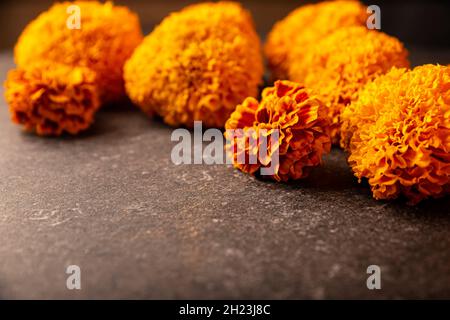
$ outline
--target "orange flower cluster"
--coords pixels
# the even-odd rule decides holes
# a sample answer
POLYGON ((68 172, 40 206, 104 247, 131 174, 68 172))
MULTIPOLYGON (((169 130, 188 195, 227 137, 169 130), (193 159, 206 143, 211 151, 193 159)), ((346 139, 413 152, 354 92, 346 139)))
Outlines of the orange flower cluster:
POLYGON ((41 14, 24 29, 15 47, 15 60, 18 66, 24 68, 37 60, 48 60, 70 66, 77 66, 88 67, 98 74, 97 80, 102 102, 110 102, 123 98, 125 94, 123 82, 123 66, 125 62, 142 39, 139 20, 136 14, 130 12, 128 8, 121 6, 114 6, 111 2, 101 3, 97 1, 75 1, 54 4, 51 8, 41 14), (66 25, 70 16, 67 12, 67 8, 72 5, 77 5, 80 10, 80 29, 71 29, 66 25))
POLYGON ((329 124, 326 115, 326 107, 316 98, 310 95, 303 85, 288 81, 276 81, 274 87, 270 87, 263 90, 261 103, 250 97, 237 107, 225 124, 227 143, 226 148, 229 158, 233 160, 234 166, 245 172, 252 174, 257 173, 262 168, 271 167, 275 153, 279 158, 271 178, 278 181, 294 180, 306 177, 311 169, 322 163, 322 155, 330 151, 331 144, 328 132, 329 124), (252 135, 258 137, 262 135, 267 136, 267 141, 263 146, 259 143, 254 146, 247 142, 252 135), (256 163, 239 163, 240 153, 244 153, 244 159, 257 158, 256 163), (278 130, 278 140, 274 144, 270 138, 274 134, 274 130, 278 130), (268 149, 260 152, 262 147, 268 149))
POLYGON ((40 135, 59 135, 64 132, 75 134, 87 128, 93 122, 94 114, 101 104, 124 98, 125 94, 122 67, 142 38, 138 17, 126 8, 114 6, 109 2, 103 4, 96 1, 74 1, 54 4, 49 10, 43 13, 28 25, 21 35, 15 47, 15 60, 18 66, 16 70, 11 71, 5 84, 6 90, 5 94, 10 107, 13 121, 23 125, 27 131, 34 131, 40 135), (71 29, 67 24, 69 17, 67 10, 71 6, 79 7, 80 29, 71 29))
POLYGON ((339 132, 341 123, 340 116, 342 109, 351 102, 357 99, 359 90, 368 82, 387 72, 393 67, 409 67, 408 53, 399 40, 395 38, 374 30, 369 31, 364 27, 342 28, 321 40, 317 42, 316 47, 309 52, 304 58, 305 64, 291 64, 290 79, 303 82, 317 94, 329 108, 328 115, 332 122, 331 136, 334 144, 339 141, 339 132))
POLYGON ((404 194, 413 204, 429 197, 437 198, 450 193, 450 67, 435 65, 424 65, 411 70, 393 68, 389 73, 374 80, 362 90, 357 101, 346 107, 342 115, 343 119, 342 144, 350 153, 349 162, 358 179, 367 178, 376 199, 392 199, 404 194))
POLYGON ((313 48, 318 47, 317 42, 326 36, 339 28, 353 26, 363 26, 367 17, 364 6, 357 1, 345 0, 339 0, 337 1, 327 1, 316 4, 305 5, 291 12, 287 17, 275 24, 269 35, 264 49, 268 60, 269 66, 272 70, 274 79, 288 79, 288 71, 292 63, 299 64, 305 64, 303 57, 307 52, 313 48))
POLYGON ((249 174, 264 174, 268 168, 274 169, 269 178, 280 181, 301 179, 322 162, 322 157, 339 138, 342 147, 349 152, 349 163, 358 179, 367 178, 376 199, 392 199, 404 194, 413 204, 429 197, 437 198, 450 193, 450 67, 427 65, 409 71, 408 53, 399 40, 377 31, 371 31, 363 26, 367 17, 364 6, 358 1, 338 0, 300 7, 274 26, 264 49, 274 76, 303 83, 280 80, 273 86, 263 90, 260 103, 255 98, 263 73, 261 47, 250 13, 239 4, 231 2, 203 3, 190 6, 165 18, 144 41, 137 16, 126 8, 95 1, 78 1, 55 4, 26 27, 15 48, 16 69, 9 72, 5 85, 5 94, 13 121, 40 135, 76 134, 90 126, 100 105, 125 98, 125 94, 146 113, 159 115, 168 125, 192 127, 195 121, 202 120, 205 127, 225 127, 226 151, 234 166, 249 174), (81 29, 71 29, 68 25, 68 7, 73 5, 80 9, 81 29))
POLYGON ((219 2, 217 3, 204 3, 189 6, 179 12, 173 13, 163 20, 135 51, 125 66, 124 73, 127 92, 132 101, 148 114, 158 114, 168 125, 192 127, 195 120, 203 121, 205 127, 223 127, 226 120, 239 102, 248 96, 256 96, 263 72, 263 66, 259 39, 255 31, 250 14, 237 3, 229 2, 219 2))
POLYGON ((94 115, 100 105, 96 75, 91 69, 82 67, 74 67, 46 62, 40 62, 23 69, 19 68, 9 72, 6 83, 6 98, 14 122, 24 125, 26 130, 35 132, 40 135, 59 135, 64 132, 75 134, 87 128, 93 121, 94 115))

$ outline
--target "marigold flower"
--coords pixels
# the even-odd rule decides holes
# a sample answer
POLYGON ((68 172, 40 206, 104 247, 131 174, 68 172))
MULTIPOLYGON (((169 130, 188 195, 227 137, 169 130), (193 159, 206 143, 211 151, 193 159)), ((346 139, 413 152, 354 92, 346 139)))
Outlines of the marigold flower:
POLYGON ((331 135, 334 144, 339 141, 340 120, 340 114, 344 106, 357 99, 359 90, 368 82, 389 71, 393 66, 400 67, 409 67, 408 53, 399 40, 395 38, 374 30, 368 30, 364 27, 350 27, 340 29, 321 40, 316 45, 305 57, 306 64, 292 64, 290 70, 291 78, 295 81, 304 81, 305 85, 313 90, 329 108, 328 114, 332 122, 331 135))
POLYGON ((142 38, 138 16, 122 6, 114 6, 111 2, 103 3, 95 1, 75 1, 54 4, 51 8, 41 14, 24 29, 15 47, 15 60, 19 67, 24 67, 37 60, 47 60, 72 66, 79 66, 88 67, 97 73, 102 102, 110 102, 123 98, 125 94, 123 82, 123 65, 142 38), (70 16, 67 12, 67 8, 71 5, 76 5, 80 7, 81 29, 69 29, 67 22, 70 16))
POLYGON ((275 82, 274 87, 270 87, 263 90, 261 102, 251 97, 244 100, 242 104, 238 105, 225 124, 227 143, 226 148, 228 157, 233 160, 234 166, 244 172, 252 174, 259 172, 261 168, 270 167, 274 154, 278 153, 279 160, 271 178, 278 181, 294 180, 306 177, 311 169, 322 163, 322 155, 329 152, 331 144, 328 131, 329 125, 326 115, 326 107, 315 97, 310 95, 303 85, 284 80, 275 82), (267 135, 266 150, 261 151, 262 144, 253 145, 247 141, 250 135, 267 135), (278 140, 275 144, 271 143, 270 135, 274 134, 274 130, 278 130, 278 140), (239 163, 240 152, 245 154, 246 163, 239 163), (249 163, 250 156, 256 157, 256 163, 249 163))
POLYGON ((413 204, 429 197, 437 198, 450 193, 450 67, 435 65, 424 65, 411 70, 394 68, 389 73, 374 80, 362 90, 357 101, 346 107, 343 113, 343 144, 350 153, 349 162, 358 179, 367 178, 376 199, 392 199, 404 194, 413 204))
POLYGON ((311 48, 316 47, 316 43, 330 33, 342 27, 364 25, 367 17, 365 8, 359 1, 343 0, 336 1, 327 1, 316 4, 311 4, 302 6, 293 11, 284 19, 276 23, 269 34, 264 48, 274 79, 289 79, 288 69, 291 63, 300 64, 304 64, 303 55, 308 52, 311 48))
POLYGON ((125 77, 127 93, 133 102, 149 115, 156 113, 169 125, 193 127, 193 121, 200 120, 207 127, 223 127, 226 120, 239 102, 248 96, 256 96, 263 72, 263 65, 259 39, 255 31, 250 14, 237 3, 227 2, 193 4, 179 12, 173 13, 163 20, 135 51, 125 66, 125 77))
POLYGON ((86 67, 71 67, 46 61, 39 61, 25 68, 14 69, 9 72, 5 84, 5 96, 9 106, 13 121, 24 126, 27 131, 34 131, 40 135, 59 135, 64 132, 75 134, 89 127, 100 104, 99 99, 99 91, 97 87, 96 73, 86 67))

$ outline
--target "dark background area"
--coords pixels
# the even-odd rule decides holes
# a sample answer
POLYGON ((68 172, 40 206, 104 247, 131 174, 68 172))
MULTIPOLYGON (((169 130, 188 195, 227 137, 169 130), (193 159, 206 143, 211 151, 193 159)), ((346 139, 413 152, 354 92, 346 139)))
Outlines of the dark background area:
MULTIPOLYGON (((365 0, 366 5, 375 4, 380 6, 382 18, 382 31, 398 37, 408 46, 419 46, 450 47, 450 23, 448 17, 450 13, 450 1, 393 1, 365 0)), ((1 32, 0 50, 12 47, 20 33, 27 23, 51 5, 52 1, 14 0, 16 1, 0 1, 0 26, 1 32)), ((264 36, 276 21, 283 18, 293 9, 303 4, 318 1, 296 1, 278 0, 274 1, 262 0, 246 0, 241 2, 252 12, 259 33, 264 36)), ((126 5, 139 14, 143 30, 146 34, 171 11, 178 10, 191 3, 200 1, 177 0, 173 1, 116 0, 116 4, 126 5)))

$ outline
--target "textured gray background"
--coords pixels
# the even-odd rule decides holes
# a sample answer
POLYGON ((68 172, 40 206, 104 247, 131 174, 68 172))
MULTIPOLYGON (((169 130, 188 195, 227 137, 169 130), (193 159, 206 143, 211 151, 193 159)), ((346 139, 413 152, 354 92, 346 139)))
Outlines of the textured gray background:
MULTIPOLYGON (((174 166, 170 160, 172 129, 155 120, 148 119, 132 106, 117 106, 102 110, 91 130, 77 138, 42 138, 24 133, 10 122, 6 105, 2 98, 0 113, 0 298, 317 298, 450 298, 450 200, 427 201, 416 207, 408 207, 401 200, 390 203, 372 200, 367 185, 358 185, 346 164, 344 154, 336 148, 326 159, 325 166, 317 170, 305 181, 288 184, 279 184, 261 181, 224 166, 174 166), (80 265, 82 272, 82 291, 67 291, 65 268, 71 264, 80 265), (369 291, 366 287, 366 267, 371 264, 380 265, 382 270, 382 291, 369 291)), ((414 63, 435 62, 450 63, 450 52, 424 52, 411 50, 414 63)), ((1 82, 12 63, 11 53, 0 54, 1 82)))

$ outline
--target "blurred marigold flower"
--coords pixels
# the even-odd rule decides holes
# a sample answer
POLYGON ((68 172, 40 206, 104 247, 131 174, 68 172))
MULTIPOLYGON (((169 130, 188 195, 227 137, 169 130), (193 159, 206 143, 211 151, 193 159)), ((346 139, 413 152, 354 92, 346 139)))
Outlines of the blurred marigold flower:
POLYGON ((192 127, 194 121, 202 121, 205 127, 223 127, 226 120, 237 104, 248 96, 256 96, 262 79, 263 65, 259 39, 255 31, 250 13, 236 3, 230 2, 193 4, 180 11, 171 14, 163 20, 135 51, 125 66, 126 89, 130 99, 149 115, 156 113, 169 125, 192 127))
POLYGON ((125 7, 121 6, 114 6, 111 2, 101 3, 97 1, 75 1, 54 4, 50 9, 41 14, 24 29, 15 47, 15 61, 19 67, 23 68, 36 61, 46 60, 75 67, 88 67, 98 74, 97 80, 102 102, 111 102, 125 97, 123 78, 123 66, 125 62, 142 39, 138 16, 125 7), (67 27, 68 14, 67 8, 73 5, 80 7, 81 29, 71 29, 67 27))
POLYGON ((59 135, 64 132, 75 134, 88 128, 93 121, 95 113, 100 105, 96 74, 88 68, 80 67, 70 67, 66 65, 56 64, 52 61, 40 61, 26 67, 9 71, 5 85, 6 90, 5 94, 13 121, 24 126, 27 131, 34 131, 40 135, 59 135))
POLYGON ((428 197, 437 198, 450 193, 450 67, 435 65, 424 65, 411 70, 394 68, 387 74, 376 79, 370 83, 360 92, 358 100, 346 107, 342 115, 343 120, 341 144, 349 151, 350 156, 348 160, 355 174, 359 179, 367 178, 376 199, 393 199, 404 194, 412 205, 428 197))
POLYGON ((321 98, 328 108, 328 115, 332 122, 331 129, 331 136, 333 143, 337 143, 339 139, 339 132, 341 123, 340 116, 342 109, 351 102, 357 100, 359 90, 368 82, 387 72, 393 67, 409 67, 408 53, 399 40, 380 32, 356 26, 340 29, 319 41, 315 45, 303 58, 305 63, 296 63, 293 59, 290 69, 290 78, 294 81, 304 82, 306 86, 321 98))
POLYGON ((288 70, 291 63, 300 64, 304 64, 304 56, 308 51, 317 46, 317 42, 324 37, 340 28, 352 26, 364 26, 367 16, 365 7, 358 1, 344 0, 326 1, 315 4, 310 4, 302 6, 293 11, 284 19, 276 23, 269 34, 264 50, 267 57, 269 66, 272 71, 274 80, 289 78, 288 70))
POLYGON ((328 133, 329 125, 326 115, 326 108, 316 97, 310 96, 306 89, 302 85, 288 81, 276 81, 274 87, 270 87, 263 90, 261 103, 251 97, 244 100, 231 115, 225 125, 227 142, 226 148, 228 157, 233 160, 234 166, 245 172, 252 174, 258 173, 261 168, 270 166, 275 153, 279 158, 274 173, 271 177, 278 181, 294 180, 306 177, 311 169, 322 163, 322 155, 330 151, 330 138, 328 133), (270 144, 270 138, 264 146, 267 150, 260 150, 261 144, 253 145, 246 141, 251 135, 261 136, 260 132, 264 131, 263 135, 270 137, 275 129, 278 133, 278 141, 270 144), (244 153, 247 160, 252 156, 257 158, 256 163, 239 163, 240 153, 244 153))

